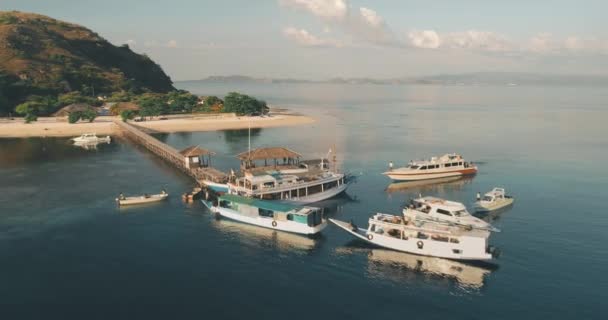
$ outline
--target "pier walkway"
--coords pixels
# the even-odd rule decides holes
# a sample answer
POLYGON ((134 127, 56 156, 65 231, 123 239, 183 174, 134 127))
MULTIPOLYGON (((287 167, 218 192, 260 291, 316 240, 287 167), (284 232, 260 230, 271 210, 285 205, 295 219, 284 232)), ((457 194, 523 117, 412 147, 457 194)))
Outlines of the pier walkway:
POLYGON ((114 123, 119 127, 126 137, 143 146, 153 153, 167 161, 196 180, 199 185, 203 185, 205 180, 222 183, 227 181, 228 177, 227 174, 211 167, 197 168, 189 168, 187 165, 187 161, 183 155, 176 149, 162 142, 141 130, 137 127, 121 120, 114 120, 114 123))

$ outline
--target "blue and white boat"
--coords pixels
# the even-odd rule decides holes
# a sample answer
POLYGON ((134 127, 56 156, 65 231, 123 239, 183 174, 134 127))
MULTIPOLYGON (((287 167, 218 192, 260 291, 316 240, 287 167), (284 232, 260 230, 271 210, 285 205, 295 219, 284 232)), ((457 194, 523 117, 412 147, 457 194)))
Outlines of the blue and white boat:
POLYGON ((222 217, 241 222, 266 228, 289 232, 298 234, 311 235, 319 233, 327 226, 327 222, 323 217, 321 209, 316 207, 302 207, 291 204, 273 201, 267 201, 230 194, 226 194, 218 197, 217 201, 212 202, 203 200, 203 203, 214 213, 222 217))

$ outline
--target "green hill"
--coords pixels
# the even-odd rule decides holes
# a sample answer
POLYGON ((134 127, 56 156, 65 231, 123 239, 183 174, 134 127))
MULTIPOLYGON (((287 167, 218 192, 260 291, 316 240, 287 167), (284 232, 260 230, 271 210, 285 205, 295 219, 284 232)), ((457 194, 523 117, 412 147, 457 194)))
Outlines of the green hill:
POLYGON ((16 105, 27 100, 31 96, 57 96, 68 92, 77 91, 84 95, 92 96, 120 91, 127 91, 135 93, 150 92, 164 93, 175 90, 171 80, 159 65, 146 56, 135 53, 127 46, 115 46, 94 32, 82 26, 53 19, 42 15, 12 11, 0 11, 0 114, 5 114, 12 111, 16 105))

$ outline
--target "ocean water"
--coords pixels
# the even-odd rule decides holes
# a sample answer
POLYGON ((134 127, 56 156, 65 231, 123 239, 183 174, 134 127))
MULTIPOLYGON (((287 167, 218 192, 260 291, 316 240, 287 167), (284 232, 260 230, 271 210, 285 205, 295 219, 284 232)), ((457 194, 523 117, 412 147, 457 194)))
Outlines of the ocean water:
MULTIPOLYGON (((503 231, 492 235, 491 241, 503 254, 492 264, 471 264, 399 253, 367 246, 331 224, 319 238, 307 238, 215 219, 199 204, 183 204, 179 195, 192 187, 191 180, 138 146, 119 139, 90 151, 73 147, 65 138, 0 139, 0 313, 3 319, 164 319, 168 318, 275 319, 361 319, 399 317, 422 319, 598 319, 606 317, 608 254, 608 212, 603 202, 608 196, 608 105, 608 89, 583 87, 471 87, 290 84, 216 84, 182 83, 177 85, 200 94, 223 94, 235 90, 257 96, 276 106, 315 116, 319 121, 306 126, 252 130, 252 147, 282 145, 311 157, 324 156, 330 148, 337 151, 341 169, 359 176, 344 195, 321 203, 327 216, 364 225, 373 212, 399 213, 404 202, 418 194, 439 196, 472 205, 476 192, 484 192, 495 186, 504 186, 515 198, 515 206, 487 218, 503 231), (480 173, 472 178, 431 185, 392 184, 381 174, 392 160, 395 164, 455 151, 479 165, 480 173), (173 195, 165 204, 118 209, 113 201, 118 193, 154 193, 164 187, 173 195)), ((224 170, 239 167, 234 155, 247 149, 247 130, 164 134, 156 137, 178 148, 199 144, 218 153, 212 164, 224 170)))

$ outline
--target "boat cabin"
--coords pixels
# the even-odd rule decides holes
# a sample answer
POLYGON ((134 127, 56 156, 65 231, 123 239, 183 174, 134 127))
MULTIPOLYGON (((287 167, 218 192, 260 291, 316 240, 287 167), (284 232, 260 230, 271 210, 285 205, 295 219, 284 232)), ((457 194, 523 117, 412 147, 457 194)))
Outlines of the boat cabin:
POLYGON ((486 202, 494 202, 503 200, 508 197, 506 197, 504 188, 494 188, 493 190, 485 194, 482 200, 486 202))
POLYGON ((185 166, 190 169, 199 168, 206 168, 211 166, 211 156, 216 154, 214 152, 201 148, 198 146, 192 146, 187 148, 180 151, 179 153, 184 156, 185 166))
POLYGON ((291 221, 313 227, 317 226, 323 223, 323 215, 320 208, 312 207, 302 207, 285 203, 265 201, 257 199, 238 196, 236 195, 227 194, 218 197, 219 207, 230 209, 237 212, 242 215, 254 218, 258 217, 272 219, 279 221, 291 221))
POLYGON ((470 165, 470 163, 464 161, 460 155, 454 154, 447 154, 440 157, 433 157, 429 160, 419 161, 412 161, 408 164, 407 168, 414 170, 427 170, 447 168, 456 167, 461 167, 468 168, 470 165))
POLYGON ((408 207, 409 208, 424 213, 431 215, 440 215, 452 217, 462 217, 470 215, 464 205, 460 203, 446 200, 434 197, 422 197, 424 198, 412 199, 408 207))

